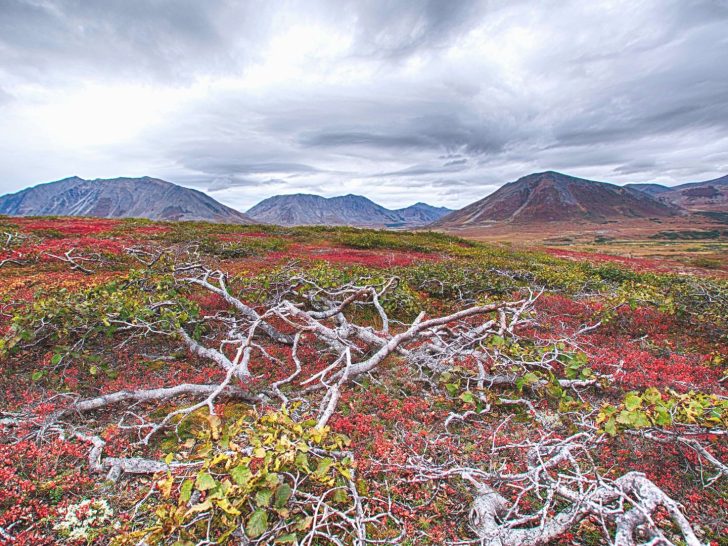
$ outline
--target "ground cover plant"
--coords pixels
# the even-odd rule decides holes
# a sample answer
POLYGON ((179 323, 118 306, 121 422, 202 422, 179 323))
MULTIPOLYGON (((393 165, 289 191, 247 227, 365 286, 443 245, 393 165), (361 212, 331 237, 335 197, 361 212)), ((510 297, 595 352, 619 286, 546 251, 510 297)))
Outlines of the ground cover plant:
POLYGON ((728 533, 728 373, 728 284, 720 270, 672 271, 669 263, 577 252, 525 250, 471 242, 437 233, 413 233, 333 228, 297 228, 63 218, 0 218, 0 544, 492 544, 509 545, 562 544, 725 544, 728 533))

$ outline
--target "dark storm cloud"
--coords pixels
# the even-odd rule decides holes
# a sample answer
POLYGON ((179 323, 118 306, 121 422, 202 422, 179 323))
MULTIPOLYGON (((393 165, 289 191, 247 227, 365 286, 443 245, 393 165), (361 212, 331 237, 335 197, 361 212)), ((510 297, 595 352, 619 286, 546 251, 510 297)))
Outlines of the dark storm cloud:
POLYGON ((290 1, 285 3, 175 0, 0 0, 0 159, 1 191, 81 169, 89 178, 133 170, 214 191, 217 198, 244 209, 270 192, 363 193, 404 205, 417 191, 448 206, 461 205, 529 172, 553 169, 615 182, 660 181, 670 183, 718 176, 728 167, 728 33, 728 0, 617 0, 613 2, 469 0, 290 1), (121 102, 131 85, 141 101, 84 106, 86 98, 64 103, 88 87, 119 89, 121 102), (164 99, 152 109, 135 108, 171 90, 169 110, 164 99), (121 129, 129 117, 132 121, 125 134, 121 129), (37 156, 46 158, 39 171, 37 156))

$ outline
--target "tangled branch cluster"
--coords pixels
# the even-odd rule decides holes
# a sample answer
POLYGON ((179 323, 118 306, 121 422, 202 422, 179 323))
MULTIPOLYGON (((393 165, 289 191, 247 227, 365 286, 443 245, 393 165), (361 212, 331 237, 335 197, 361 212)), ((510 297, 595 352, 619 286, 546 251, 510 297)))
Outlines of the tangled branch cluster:
MULTIPOLYGON (((486 409, 450 415, 443 425, 443 435, 456 421, 463 425, 487 409, 493 399, 482 393, 517 387, 530 395, 552 382, 561 389, 597 388, 607 377, 546 377, 554 373, 560 354, 557 348, 541 352, 539 358, 517 357, 493 348, 493 339, 518 339, 532 323, 532 308, 539 295, 530 292, 516 300, 473 305, 449 314, 429 318, 421 311, 411 323, 394 321, 386 310, 385 298, 399 286, 397 276, 380 283, 350 283, 328 288, 298 273, 271 292, 275 296, 263 307, 247 303, 230 288, 226 274, 193 262, 174 267, 174 276, 178 285, 200 289, 224 300, 231 311, 173 324, 157 319, 157 314, 178 304, 174 300, 149 301, 146 315, 120 319, 113 311, 101 318, 129 336, 169 336, 184 343, 189 351, 219 367, 223 379, 214 383, 182 383, 152 389, 124 390, 86 399, 78 399, 56 411, 38 425, 38 436, 54 432, 73 435, 90 444, 89 467, 116 481, 123 474, 173 473, 187 475, 205 462, 103 457, 104 443, 85 416, 103 410, 121 411, 120 424, 138 431, 140 446, 148 446, 161 432, 178 427, 192 416, 206 411, 208 420, 217 418, 218 399, 234 399, 256 407, 295 406, 299 415, 313 415, 312 431, 328 432, 328 423, 338 410, 342 394, 365 375, 376 375, 395 356, 407 363, 433 389, 439 389, 438 376, 453 370, 463 360, 475 363, 476 373, 469 379, 486 409), (277 371, 275 380, 263 383, 255 372, 264 363, 277 371), (160 418, 158 412, 137 412, 153 403, 167 407, 172 400, 181 401, 160 418), (315 363, 301 355, 305 346, 320 356, 315 363)), ((587 517, 596 520, 616 545, 673 544, 651 517, 659 509, 665 509, 686 545, 697 546, 699 542, 680 506, 643 475, 633 471, 615 479, 601 476, 589 453, 602 437, 588 416, 583 417, 583 430, 567 439, 552 439, 547 434, 541 442, 492 447, 492 469, 440 465, 414 456, 404 467, 388 466, 415 474, 417 480, 462 479, 471 486, 473 500, 470 508, 472 532, 483 545, 523 546, 545 544, 587 517), (496 468, 504 449, 525 453, 525 469, 519 473, 496 468), (524 499, 540 499, 536 508, 525 508, 524 499), (515 500, 509 500, 503 490, 517 491, 515 500)), ((296 503, 319 508, 298 508, 312 519, 300 527, 304 541, 328 540, 331 544, 373 544, 368 534, 372 525, 386 516, 396 522, 390 502, 368 499, 359 494, 350 475, 343 484, 309 492, 300 486, 303 478, 290 469, 287 477, 293 486, 280 508, 290 499, 295 512, 296 503), (329 500, 338 489, 344 488, 350 502, 346 509, 329 500)), ((213 487, 197 483, 198 499, 185 498, 184 512, 194 509, 194 524, 214 521, 215 505, 195 502, 213 487)), ((235 531, 242 544, 262 544, 276 535, 235 531)), ((521 406, 540 418, 530 399, 499 398, 497 403, 521 406)), ((161 259, 135 252, 151 267, 161 259)), ((152 533, 160 543, 172 539, 157 529, 152 533)), ((241 456, 251 457, 255 446, 242 446, 241 456)), ((70 252, 65 258, 83 272, 83 267, 70 252)), ((353 458, 353 454, 333 451, 333 459, 353 458)), ((277 532, 298 528, 290 523, 281 524, 277 532)), ((225 511, 231 517, 240 512, 240 506, 225 511)), ((21 423, 27 416, 12 417, 21 423)), ((183 518, 179 525, 193 525, 183 518)))

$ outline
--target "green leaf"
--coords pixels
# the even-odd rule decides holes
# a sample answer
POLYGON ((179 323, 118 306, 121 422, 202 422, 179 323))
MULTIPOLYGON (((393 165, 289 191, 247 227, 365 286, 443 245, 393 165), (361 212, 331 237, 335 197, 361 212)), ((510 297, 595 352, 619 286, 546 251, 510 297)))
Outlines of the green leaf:
POLYGON ((633 424, 636 428, 642 428, 649 427, 651 423, 648 419, 646 413, 639 411, 634 413, 633 424))
POLYGON ((610 417, 606 422, 604 425, 604 429, 606 433, 613 437, 617 434, 616 422, 614 417, 610 417))
POLYGON ((32 373, 31 378, 34 381, 38 381, 45 375, 45 371, 43 370, 37 370, 32 373))
POLYGON ((642 396, 644 399, 652 404, 662 401, 662 397, 659 391, 655 387, 651 387, 646 389, 642 396))
POLYGON ((61 361, 64 355, 57 353, 52 356, 50 364, 54 366, 59 364, 61 361))
POLYGON ((297 544, 297 533, 290 533, 288 534, 282 535, 275 539, 274 543, 279 544, 297 544))
POLYGON ((193 488, 193 480, 188 479, 183 482, 180 488, 180 493, 179 500, 183 503, 187 503, 191 497, 191 493, 193 488))
POLYGON ((292 494, 292 489, 287 483, 283 483, 276 489, 275 494, 274 504, 275 508, 282 508, 285 506, 292 494))
POLYGON ((310 470, 307 454, 302 452, 296 454, 295 463, 296 467, 303 471, 307 473, 311 471, 310 470))
POLYGON ((617 422, 624 425, 631 426, 634 420, 634 413, 626 411, 627 410, 622 410, 616 418, 617 422))
POLYGON ((261 489, 256 492, 255 498, 256 504, 261 508, 269 506, 273 495, 273 489, 261 489))
POLYGON ((246 534, 251 538, 255 538, 263 534, 267 530, 268 522, 267 511, 258 508, 250 517, 246 525, 246 534))
POLYGON ((524 386, 529 386, 538 383, 540 379, 538 375, 532 372, 527 372, 524 376, 520 378, 516 381, 516 385, 519 390, 522 390, 524 386))
POLYGON ((659 406, 655 408, 655 416, 654 421, 656 425, 664 427, 672 424, 672 418, 668 410, 665 407, 659 406))
POLYGON ((347 502, 349 497, 345 489, 339 488, 337 488, 332 497, 335 502, 342 504, 347 502))
POLYGON ((320 476, 324 476, 335 462, 334 459, 327 457, 320 459, 315 473, 320 476))
POLYGON ((464 392, 460 395, 460 399, 467 404, 475 405, 476 404, 476 400, 472 392, 468 391, 465 392, 464 392))
POLYGON ((294 524, 293 529, 300 531, 304 531, 310 528, 313 520, 312 516, 307 516, 300 519, 294 524))
POLYGON ((229 474, 237 485, 243 486, 247 484, 252 476, 252 473, 247 465, 241 464, 232 469, 229 474))
POLYGON ((215 487, 216 483, 213 477, 209 474, 205 472, 202 472, 197 475, 196 484, 197 489, 201 491, 206 491, 211 489, 215 487))
POLYGON ((633 392, 628 392, 624 399, 624 405, 627 410, 632 411, 640 407, 642 403, 642 399, 637 393, 633 392))
POLYGON ((267 486, 273 487, 277 486, 280 482, 281 481, 279 475, 276 473, 270 473, 265 476, 265 481, 267 486))

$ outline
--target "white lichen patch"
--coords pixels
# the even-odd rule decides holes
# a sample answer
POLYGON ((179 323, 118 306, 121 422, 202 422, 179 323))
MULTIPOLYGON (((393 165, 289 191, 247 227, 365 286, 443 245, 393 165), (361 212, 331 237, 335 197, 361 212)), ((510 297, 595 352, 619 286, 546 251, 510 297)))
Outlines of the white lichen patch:
POLYGON ((74 540, 86 540, 92 537, 98 529, 103 527, 110 522, 113 512, 106 500, 88 499, 76 504, 68 506, 60 519, 54 526, 54 530, 58 531, 69 539, 74 540))

